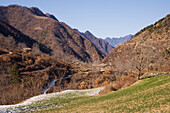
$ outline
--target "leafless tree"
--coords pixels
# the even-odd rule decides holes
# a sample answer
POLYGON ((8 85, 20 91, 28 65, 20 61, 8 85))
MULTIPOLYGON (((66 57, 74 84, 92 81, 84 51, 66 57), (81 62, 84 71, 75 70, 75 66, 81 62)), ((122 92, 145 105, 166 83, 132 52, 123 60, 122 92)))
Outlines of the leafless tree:
POLYGON ((154 47, 144 47, 136 49, 133 56, 132 57, 131 63, 136 70, 137 68, 138 74, 137 78, 140 79, 140 77, 142 73, 143 70, 150 65, 153 58, 155 58, 155 53, 154 55, 155 50, 154 47))

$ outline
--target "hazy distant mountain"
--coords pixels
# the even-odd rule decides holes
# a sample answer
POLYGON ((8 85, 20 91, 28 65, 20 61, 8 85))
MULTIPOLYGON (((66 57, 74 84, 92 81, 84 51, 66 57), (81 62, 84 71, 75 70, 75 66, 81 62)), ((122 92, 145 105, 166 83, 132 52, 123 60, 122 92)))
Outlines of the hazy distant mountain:
POLYGON ((45 14, 37 8, 33 7, 29 8, 15 5, 11 5, 7 7, 0 6, 0 20, 1 20, 9 24, 23 33, 32 39, 36 40, 39 43, 46 46, 50 49, 52 50, 51 55, 58 58, 70 60, 76 59, 87 62, 99 61, 103 59, 105 56, 95 45, 75 31, 63 22, 59 22, 54 16, 49 14, 45 14))
POLYGON ((118 47, 116 46, 124 44, 127 40, 128 42, 132 37, 134 35, 129 34, 131 35, 123 36, 125 37, 115 38, 110 38, 108 37, 105 39, 108 43, 114 47, 118 47))
POLYGON ((106 55, 110 54, 108 53, 115 47, 112 47, 109 43, 104 40, 100 38, 95 37, 91 32, 87 31, 84 33, 79 32, 77 29, 74 30, 80 33, 80 34, 90 41, 94 44, 95 44, 96 47, 106 55))

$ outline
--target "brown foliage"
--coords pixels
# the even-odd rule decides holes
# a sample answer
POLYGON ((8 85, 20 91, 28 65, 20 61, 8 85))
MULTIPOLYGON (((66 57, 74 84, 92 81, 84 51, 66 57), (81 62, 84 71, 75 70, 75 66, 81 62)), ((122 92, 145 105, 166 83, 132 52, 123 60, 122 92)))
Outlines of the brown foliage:
POLYGON ((82 81, 78 87, 80 89, 86 89, 87 87, 87 83, 83 81, 82 81))
POLYGON ((4 62, 8 62, 12 59, 8 56, 3 56, 3 58, 2 58, 4 62))
POLYGON ((102 61, 105 63, 111 63, 115 65, 114 70, 121 71, 128 71, 129 69, 137 73, 138 73, 138 79, 142 72, 146 72, 153 71, 165 72, 169 72, 170 68, 169 55, 169 50, 170 40, 169 36, 170 26, 170 15, 167 15, 166 17, 160 20, 153 25, 147 27, 142 30, 134 36, 133 36, 131 40, 127 42, 123 45, 119 46, 111 51, 111 53, 102 61))
MULTIPOLYGON (((68 76, 71 72, 69 68, 71 67, 71 66, 64 62, 56 59, 53 59, 47 55, 35 56, 34 54, 30 53, 17 53, 13 54, 4 54, 2 59, 0 59, 5 61, 1 62, 0 63, 0 75, 1 73, 0 82, 0 93, 1 91, 0 105, 5 104, 12 104, 20 102, 32 96, 34 96, 42 93, 43 88, 47 87, 52 80, 56 78, 60 78, 68 76), (14 68, 14 64, 17 64, 17 68, 14 68), (9 59, 10 57, 10 62, 6 63, 9 59), (24 58, 21 57, 25 56, 24 57, 24 58)), ((56 84, 59 89, 61 85, 62 84, 69 84, 66 82, 61 81, 60 84, 56 84)), ((65 88, 67 86, 62 86, 61 89, 65 88)))
POLYGON ((113 82, 113 84, 106 85, 104 89, 105 90, 103 90, 98 94, 104 95, 102 94, 106 94, 110 92, 119 90, 119 89, 127 87, 131 85, 138 80, 135 78, 136 77, 131 75, 127 76, 122 75, 121 78, 121 79, 122 80, 113 82))

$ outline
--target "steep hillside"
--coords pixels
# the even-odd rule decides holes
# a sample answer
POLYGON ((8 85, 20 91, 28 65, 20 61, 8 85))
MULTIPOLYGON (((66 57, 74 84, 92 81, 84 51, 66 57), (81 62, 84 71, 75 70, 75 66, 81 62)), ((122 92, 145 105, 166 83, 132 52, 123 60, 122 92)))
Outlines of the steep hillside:
POLYGON ((39 54, 43 52, 46 53, 50 54, 51 50, 44 45, 39 43, 33 39, 32 39, 29 37, 23 34, 19 31, 10 25, 0 20, 0 47, 8 50, 13 51, 15 49, 19 51, 20 51, 24 48, 32 48, 32 52, 33 50, 36 54, 40 53, 39 54))
MULTIPOLYGON (((58 59, 54 59, 49 56, 49 55, 45 54, 37 55, 31 52, 24 52, 20 53, 16 51, 14 51, 10 54, 6 53, 0 55, 0 90, 1 94, 0 99, 0 105, 5 104, 11 104, 20 102, 30 97, 37 95, 42 94, 44 89, 49 85, 50 81, 54 80, 56 78, 63 78, 68 76, 68 75, 73 73, 74 72, 70 70, 74 67, 58 59)), ((67 83, 66 81, 69 81, 69 77, 64 83, 62 81, 58 82, 63 84, 57 88, 59 90, 65 88, 62 85, 66 85, 67 83)), ((1 49, 1 51, 6 51, 2 49, 1 49)))
POLYGON ((82 35, 87 39, 96 45, 96 47, 106 55, 110 54, 109 53, 113 48, 109 43, 104 40, 100 38, 95 37, 93 34, 88 31, 84 32, 86 33, 79 33, 82 35))
POLYGON ((124 36, 125 37, 115 38, 110 38, 108 37, 105 39, 111 46, 116 47, 119 45, 121 45, 125 43, 125 42, 130 40, 132 37, 131 33, 130 35, 124 36))
POLYGON ((49 93, 61 91, 71 89, 87 89, 99 87, 103 86, 107 84, 112 83, 117 80, 118 77, 115 77, 120 73, 116 72, 112 72, 108 71, 104 72, 99 69, 91 67, 91 66, 88 67, 83 65, 79 66, 67 63, 59 59, 53 58, 52 57, 48 55, 43 53, 39 55, 38 54, 34 54, 34 52, 28 51, 30 52, 20 51, 15 50, 14 48, 12 53, 7 50, 0 48, 0 90, 1 94, 0 99, 0 105, 12 104, 21 102, 24 100, 33 96, 39 95, 45 93, 49 93))
POLYGON ((138 71, 139 75, 140 75, 142 71, 170 71, 170 15, 167 15, 166 17, 160 20, 153 25, 151 25, 145 28, 139 32, 134 36, 133 36, 131 40, 127 42, 123 45, 119 46, 111 51, 111 52, 103 61, 103 62, 112 64, 115 70, 125 70, 130 71, 128 70, 134 71, 138 71))
POLYGON ((46 15, 37 8, 34 7, 30 8, 23 7, 15 5, 10 5, 12 6, 4 7, 0 7, 0 20, 2 20, 19 30, 26 35, 51 49, 52 50, 51 54, 52 56, 60 58, 64 60, 69 60, 74 61, 72 60, 76 59, 87 62, 99 61, 103 59, 105 55, 96 48, 95 45, 72 29, 67 25, 64 23, 60 22, 51 15, 47 14, 46 15))

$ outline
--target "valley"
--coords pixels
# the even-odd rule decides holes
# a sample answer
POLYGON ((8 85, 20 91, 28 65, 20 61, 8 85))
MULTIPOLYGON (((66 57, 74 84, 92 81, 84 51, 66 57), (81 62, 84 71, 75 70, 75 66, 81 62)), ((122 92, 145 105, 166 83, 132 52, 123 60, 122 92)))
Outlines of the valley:
POLYGON ((10 5, 8 6, 0 6, 0 87, 0 112, 4 113, 13 112, 47 112, 51 113, 56 112, 135 112, 169 112, 170 102, 169 103, 170 69, 170 14, 151 25, 144 28, 135 34, 119 38, 109 38, 104 39, 96 37, 89 31, 81 32, 77 29, 72 28, 64 22, 62 22, 53 15, 48 13, 44 13, 39 9, 35 7, 28 7, 16 5, 10 5))

